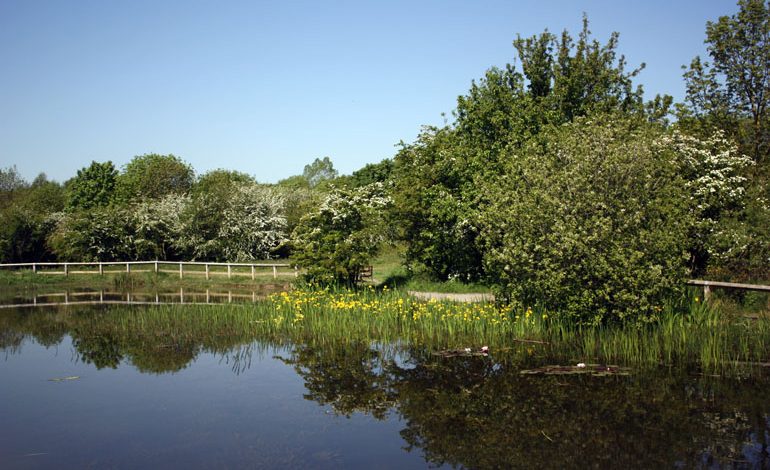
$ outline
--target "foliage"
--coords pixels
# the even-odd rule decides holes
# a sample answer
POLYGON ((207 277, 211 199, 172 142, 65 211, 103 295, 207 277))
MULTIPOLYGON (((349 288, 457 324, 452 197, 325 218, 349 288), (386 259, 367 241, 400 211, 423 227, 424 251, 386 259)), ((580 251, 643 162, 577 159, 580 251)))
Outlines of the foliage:
MULTIPOLYGON (((697 117, 728 132, 742 144, 742 151, 751 155, 757 163, 766 160, 770 149, 770 128, 768 118, 768 106, 770 102, 770 5, 764 0, 738 0, 739 12, 732 16, 722 16, 715 22, 708 22, 706 28, 706 41, 712 63, 704 62, 697 56, 684 76, 687 87, 686 105, 680 109, 683 118, 697 117)), ((694 125, 700 124, 697 120, 694 125)))
POLYGON ((302 217, 317 209, 326 196, 325 192, 311 189, 307 187, 294 188, 290 188, 280 185, 276 185, 275 190, 282 194, 284 201, 284 214, 287 224, 287 233, 291 233, 299 224, 302 217))
POLYGON ((679 167, 679 173, 684 180, 685 187, 689 195, 693 224, 688 237, 690 241, 690 270, 696 275, 704 273, 709 263, 719 265, 742 250, 745 243, 743 236, 743 216, 747 201, 745 169, 753 163, 749 157, 739 154, 737 146, 725 138, 722 132, 718 131, 708 138, 700 139, 675 130, 670 136, 666 136, 658 140, 659 151, 672 153, 679 167))
POLYGON ((311 164, 305 165, 302 176, 308 183, 309 187, 313 188, 324 182, 333 180, 338 176, 338 172, 334 169, 333 164, 329 157, 327 156, 322 159, 316 158, 311 164))
POLYGON ((107 205, 112 201, 118 173, 111 161, 100 163, 93 161, 89 166, 78 170, 77 176, 68 181, 67 186, 67 210, 87 210, 96 207, 102 207, 107 205))
POLYGON ((363 267, 369 264, 371 259, 378 252, 380 244, 387 238, 388 231, 384 223, 383 213, 390 204, 390 198, 385 195, 385 186, 377 183, 353 190, 338 189, 333 191, 327 196, 318 209, 302 218, 293 233, 291 242, 294 256, 299 266, 306 268, 306 277, 309 281, 324 284, 338 283, 352 285, 363 267))
POLYGON ((594 324, 616 320, 652 320, 668 297, 680 289, 686 277, 685 254, 691 218, 688 208, 688 199, 674 159, 654 144, 659 132, 652 126, 616 114, 580 119, 571 124, 548 130, 510 158, 504 178, 484 189, 493 195, 493 201, 483 219, 484 259, 489 279, 496 284, 500 295, 517 305, 538 307, 575 322, 594 324))
POLYGON ((190 196, 171 193, 159 199, 147 200, 137 203, 134 207, 132 213, 132 227, 134 234, 133 244, 136 258, 142 260, 154 259, 161 260, 180 259, 181 251, 179 247, 184 229, 182 216, 190 203, 190 196))
POLYGON ((208 172, 200 176, 195 183, 193 187, 193 194, 196 195, 206 194, 211 195, 226 196, 229 191, 236 185, 249 183, 253 184, 257 183, 254 177, 244 173, 236 171, 221 169, 216 169, 208 172))
POLYGON ((277 184, 279 187, 292 190, 297 189, 311 189, 308 180, 302 175, 294 175, 287 178, 280 180, 277 184))
POLYGON ((393 159, 385 159, 378 163, 371 163, 367 164, 358 170, 354 171, 351 175, 339 177, 335 183, 352 188, 356 188, 379 182, 384 184, 391 181, 394 165, 393 159))
POLYGON ((407 257, 409 262, 421 264, 438 280, 456 278, 468 282, 484 278, 483 250, 479 240, 480 218, 492 214, 484 209, 494 203, 487 188, 497 186, 506 170, 507 160, 515 158, 519 149, 549 126, 560 125, 592 113, 614 112, 652 120, 662 120, 671 101, 670 97, 659 97, 652 104, 644 105, 641 86, 634 88, 632 82, 642 68, 627 71, 624 57, 617 54, 618 34, 613 34, 605 45, 591 38, 586 19, 576 41, 566 30, 559 38, 547 31, 527 39, 518 38, 514 43, 521 65, 521 72, 514 64, 488 70, 483 79, 473 83, 467 95, 458 97, 454 124, 440 128, 425 128, 413 144, 404 145, 395 158, 395 217, 402 225, 402 238, 408 244, 407 257))
POLYGON ((0 169, 0 193, 8 193, 27 186, 27 183, 18 171, 15 165, 6 168, 0 169))
POLYGON ((219 169, 208 172, 199 178, 192 191, 192 201, 185 208, 183 217, 185 228, 181 237, 178 241, 179 247, 186 256, 193 259, 206 260, 216 260, 223 259, 217 239, 223 222, 223 214, 230 204, 230 200, 237 187, 243 184, 257 184, 252 177, 238 172, 219 169))
POLYGON ((270 258, 274 249, 286 240, 286 219, 283 214, 284 200, 280 193, 271 188, 263 187, 254 183, 233 183, 228 186, 228 191, 198 193, 185 209, 182 222, 183 226, 177 245, 182 251, 194 259, 203 260, 247 261, 270 258))
POLYGON ((129 260, 135 258, 134 239, 134 230, 132 224, 132 211, 129 207, 121 206, 96 207, 90 210, 67 213, 60 212, 54 215, 56 227, 49 237, 48 242, 59 260, 74 261, 100 261, 129 260))
POLYGON ((470 221, 475 209, 473 203, 479 194, 473 184, 474 177, 471 173, 477 168, 456 149, 455 134, 451 129, 425 128, 415 143, 403 146, 396 158, 393 218, 402 226, 400 236, 407 245, 407 261, 424 266, 433 277, 442 280, 457 277, 467 282, 481 278, 481 257, 476 245, 477 230, 470 221))
POLYGON ((147 198, 159 198, 170 193, 185 194, 191 190, 194 180, 194 172, 191 166, 178 157, 171 155, 146 154, 134 157, 123 169, 122 173, 118 176, 116 190, 118 199, 124 203, 147 198))
POLYGON ((222 215, 222 223, 218 235, 221 246, 222 258, 228 260, 251 261, 271 258, 274 249, 287 240, 286 233, 286 218, 283 214, 284 200, 280 193, 270 188, 265 188, 250 184, 243 184, 236 187, 227 207, 222 215))
POLYGON ((528 84, 529 95, 536 101, 542 100, 544 111, 559 120, 570 121, 576 117, 596 112, 622 111, 626 112, 641 111, 643 104, 641 86, 634 88, 632 80, 644 68, 644 64, 628 73, 625 69, 626 64, 624 56, 617 57, 617 49, 619 34, 615 31, 605 45, 590 37, 587 17, 584 16, 582 29, 576 41, 565 30, 559 39, 547 31, 539 35, 526 39, 519 37, 514 41, 528 84))
POLYGON ((44 174, 40 174, 31 185, 18 186, 11 192, 4 194, 8 198, 0 207, 0 262, 14 262, 47 261, 53 259, 53 253, 45 241, 55 226, 51 216, 54 212, 63 210, 64 204, 64 190, 57 182, 48 181, 44 174))

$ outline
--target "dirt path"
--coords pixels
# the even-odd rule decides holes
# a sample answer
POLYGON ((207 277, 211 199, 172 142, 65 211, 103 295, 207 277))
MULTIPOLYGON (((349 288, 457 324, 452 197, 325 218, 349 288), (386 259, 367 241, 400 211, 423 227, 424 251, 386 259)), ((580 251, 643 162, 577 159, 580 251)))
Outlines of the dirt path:
POLYGON ((481 302, 494 301, 494 296, 490 293, 450 293, 428 292, 408 291, 409 294, 419 299, 424 300, 436 299, 437 300, 446 300, 460 302, 481 302))

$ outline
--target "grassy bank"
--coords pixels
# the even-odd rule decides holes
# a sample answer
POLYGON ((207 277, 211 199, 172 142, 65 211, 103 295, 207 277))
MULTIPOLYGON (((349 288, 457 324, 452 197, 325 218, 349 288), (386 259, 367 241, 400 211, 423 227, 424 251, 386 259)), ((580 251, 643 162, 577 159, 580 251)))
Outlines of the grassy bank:
POLYGON ((205 275, 187 271, 184 278, 180 279, 178 274, 145 272, 92 274, 71 274, 67 276, 59 274, 37 274, 30 271, 0 271, 0 289, 7 293, 18 292, 22 293, 45 289, 59 288, 66 289, 88 288, 93 290, 108 289, 126 290, 147 289, 205 289, 212 286, 220 288, 245 289, 270 285, 276 285, 288 289, 295 280, 294 275, 281 275, 274 279, 271 273, 261 273, 251 280, 250 276, 234 275, 231 279, 224 275, 211 276, 209 280, 205 279, 205 275))
POLYGON ((405 266, 405 247, 401 245, 395 245, 384 248, 378 257, 374 259, 372 263, 374 274, 373 284, 381 286, 387 286, 392 289, 398 289, 406 291, 414 291, 448 293, 491 293, 490 287, 479 283, 465 283, 455 280, 444 282, 431 280, 426 273, 410 271, 405 266))

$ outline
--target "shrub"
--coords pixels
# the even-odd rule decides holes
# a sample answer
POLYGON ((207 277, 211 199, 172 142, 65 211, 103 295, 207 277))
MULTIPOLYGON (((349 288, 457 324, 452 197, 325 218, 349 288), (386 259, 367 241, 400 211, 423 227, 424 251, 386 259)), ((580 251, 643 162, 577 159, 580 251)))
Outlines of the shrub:
POLYGON ((334 190, 326 198, 318 209, 302 218, 293 233, 291 242, 297 263, 306 270, 306 281, 323 284, 354 284, 358 274, 378 252, 380 245, 388 236, 387 229, 384 223, 384 211, 391 203, 390 198, 385 195, 385 186, 379 182, 353 190, 334 190))
POLYGON ((500 296, 524 307, 541 307, 577 323, 594 324, 623 319, 643 321, 653 319, 668 297, 682 288, 687 275, 686 263, 687 237, 692 221, 688 194, 675 156, 654 143, 661 132, 639 120, 611 115, 584 118, 546 131, 510 157, 504 175, 487 189, 494 201, 482 216, 485 267, 500 296))

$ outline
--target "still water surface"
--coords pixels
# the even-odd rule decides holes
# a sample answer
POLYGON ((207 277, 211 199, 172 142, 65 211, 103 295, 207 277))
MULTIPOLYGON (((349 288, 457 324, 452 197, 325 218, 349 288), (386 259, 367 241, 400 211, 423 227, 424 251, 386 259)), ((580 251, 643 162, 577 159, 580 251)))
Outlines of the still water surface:
MULTIPOLYGON (((224 334, 216 344, 190 338, 175 342, 162 335, 134 337, 96 335, 87 326, 103 319, 104 307, 71 307, 58 311, 38 308, 0 310, 0 468, 415 468, 438 467, 497 468, 598 468, 726 467, 753 468, 770 466, 770 381, 762 375, 733 378, 707 377, 690 370, 635 371, 629 376, 522 376, 522 365, 501 354, 445 357, 426 347, 358 341, 336 342, 266 338, 228 339, 224 334)), ((548 364, 553 358, 532 359, 548 364)))

